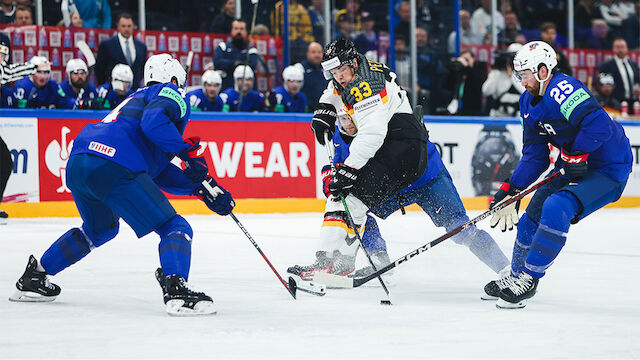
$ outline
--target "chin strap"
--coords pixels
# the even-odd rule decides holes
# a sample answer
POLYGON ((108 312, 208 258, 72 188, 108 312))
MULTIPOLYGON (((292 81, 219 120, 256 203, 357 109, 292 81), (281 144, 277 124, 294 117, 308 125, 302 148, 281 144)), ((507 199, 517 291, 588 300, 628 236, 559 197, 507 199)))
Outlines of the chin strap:
POLYGON ((543 80, 542 80, 538 77, 538 73, 537 71, 534 75, 536 79, 539 83, 540 84, 539 89, 539 96, 543 96, 544 92, 544 83, 548 80, 549 80, 552 74, 549 71, 547 77, 543 80))

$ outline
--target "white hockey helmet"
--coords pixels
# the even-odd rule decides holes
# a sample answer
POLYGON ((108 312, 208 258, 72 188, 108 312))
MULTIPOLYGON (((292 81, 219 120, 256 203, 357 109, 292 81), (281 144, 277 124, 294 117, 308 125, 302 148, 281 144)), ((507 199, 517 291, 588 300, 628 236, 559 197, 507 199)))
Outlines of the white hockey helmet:
POLYGON ((548 44, 542 41, 533 41, 524 45, 516 54, 514 61, 514 75, 518 81, 523 81, 519 73, 520 71, 529 70, 533 73, 533 75, 540 84, 540 95, 542 95, 543 87, 543 83, 551 77, 552 70, 557 64, 557 56, 555 50, 548 44), (541 80, 538 76, 538 71, 541 65, 545 65, 548 71, 547 78, 541 80))
POLYGON ((288 66, 284 69, 282 74, 285 88, 288 90, 287 85, 287 81, 300 81, 301 83, 300 87, 302 87, 304 83, 304 74, 300 67, 295 65, 292 65, 288 66))
POLYGON ((134 77, 133 73, 131 69, 128 65, 124 64, 119 64, 115 65, 111 73, 111 77, 112 81, 116 80, 129 83, 133 82, 133 77, 134 77))
POLYGON ((51 65, 49 61, 46 57, 42 56, 34 56, 28 61, 32 64, 36 65, 38 68, 38 70, 51 70, 51 65))
POLYGON ((244 65, 238 65, 234 71, 233 74, 234 80, 241 79, 241 78, 252 79, 254 78, 254 73, 250 66, 244 65))
POLYGON ((83 60, 78 58, 73 58, 75 59, 70 59, 67 63, 65 71, 68 79, 69 77, 70 79, 70 74, 81 70, 85 72, 86 73, 88 73, 88 69, 87 66, 83 60))
POLYGON ((165 53, 163 54, 154 55, 147 59, 144 68, 144 83, 147 85, 152 82, 164 83, 171 82, 172 78, 176 78, 179 87, 184 87, 186 80, 186 73, 179 61, 171 57, 171 55, 165 53))
POLYGON ((201 80, 203 85, 206 84, 216 84, 221 85, 222 81, 222 79, 220 75, 217 71, 212 70, 208 70, 203 73, 201 80))

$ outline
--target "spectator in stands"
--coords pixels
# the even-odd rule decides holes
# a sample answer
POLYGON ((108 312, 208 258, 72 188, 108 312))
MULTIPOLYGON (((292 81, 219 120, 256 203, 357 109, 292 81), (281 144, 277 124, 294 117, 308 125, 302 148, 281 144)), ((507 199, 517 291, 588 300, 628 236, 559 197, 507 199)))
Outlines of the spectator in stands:
MULTIPOLYGON (((482 43, 482 37, 484 33, 474 33, 471 28, 471 24, 470 22, 471 16, 469 11, 463 9, 459 11, 459 19, 461 32, 460 35, 460 45, 478 45, 482 43)), ((456 37, 456 31, 454 30, 449 34, 448 41, 448 50, 449 54, 454 54, 456 51, 455 45, 456 37)))
POLYGON ((517 81, 513 75, 513 59, 516 53, 523 45, 515 43, 510 45, 506 50, 499 49, 495 51, 494 61, 492 65, 486 81, 482 84, 482 94, 487 97, 486 109, 488 109, 489 116, 517 116, 519 111, 519 100, 520 96, 525 90, 519 81, 517 81))
POLYGON ((134 92, 131 88, 134 76, 133 72, 129 66, 125 64, 118 64, 112 69, 110 81, 101 85, 97 90, 97 104, 94 108, 114 109, 116 107, 126 98, 134 92))
POLYGON ((556 44, 557 33, 555 24, 550 22, 544 22, 540 27, 540 32, 541 40, 553 47, 556 53, 558 63, 556 67, 558 71, 570 76, 574 75, 567 58, 557 47, 556 44))
POLYGON ((628 15, 624 8, 620 6, 619 2, 612 0, 601 0, 598 6, 598 10, 600 11, 600 16, 607 24, 611 33, 615 36, 621 36, 622 32, 622 26, 628 15))
POLYGON ((70 0, 63 0, 60 7, 61 13, 62 11, 63 19, 56 25, 61 26, 83 27, 82 19, 75 4, 70 0))
POLYGON ((256 36, 269 36, 270 34, 269 28, 266 25, 262 24, 256 24, 253 30, 253 35, 256 36))
POLYGON ((96 105, 94 102, 97 97, 97 92, 94 84, 88 82, 88 68, 82 59, 71 59, 67 62, 66 71, 67 80, 60 82, 58 91, 62 98, 62 108, 71 109, 82 108, 87 109, 91 109, 96 105))
POLYGON ((410 20, 411 10, 410 1, 403 0, 395 7, 399 19, 399 23, 395 26, 395 36, 402 36, 406 39, 410 39, 410 20))
POLYGON ((607 23, 601 19, 594 19, 592 22, 591 30, 583 39, 578 42, 578 48, 607 49, 611 48, 613 37, 609 30, 607 23))
POLYGON ((343 17, 351 24, 352 33, 344 37, 354 39, 357 33, 361 32, 362 28, 362 15, 360 7, 360 0, 346 0, 344 9, 340 9, 335 16, 336 25, 338 22, 338 18, 343 17))
MULTIPOLYGON (((314 41, 313 30, 310 17, 306 8, 296 0, 289 0, 289 32, 290 50, 291 62, 304 59, 306 49, 309 43, 314 41)), ((271 13, 271 29, 274 35, 278 37, 282 37, 284 32, 284 9, 282 1, 278 1, 274 9, 271 13)))
POLYGON ((404 89, 410 92, 412 91, 410 76, 411 72, 410 68, 409 51, 408 47, 407 40, 401 36, 396 36, 395 41, 395 72, 397 76, 397 83, 404 89))
POLYGON ((444 101, 441 89, 442 79, 442 74, 446 74, 447 70, 437 55, 430 49, 429 45, 428 32, 422 28, 416 28, 417 59, 418 77, 418 85, 419 97, 426 100, 421 102, 424 108, 424 112, 428 114, 434 112, 438 104, 444 101))
POLYGON ((215 70, 219 70, 222 77, 222 89, 230 88, 234 86, 233 73, 237 66, 247 63, 252 70, 256 68, 258 60, 258 51, 247 41, 247 34, 246 23, 242 20, 237 19, 233 21, 231 29, 231 40, 226 42, 220 42, 214 51, 213 59, 215 70))
POLYGON ((389 34, 385 31, 381 31, 379 35, 378 47, 376 49, 365 52, 365 57, 372 60, 388 65, 390 44, 390 38, 389 34))
POLYGON ((576 28, 576 38, 579 39, 583 36, 588 33, 591 26, 592 19, 595 17, 598 12, 595 7, 595 2, 592 0, 580 0, 575 6, 574 17, 574 21, 576 28))
MULTIPOLYGON (((73 1, 79 13, 85 27, 96 28, 103 28, 107 29, 111 28, 111 9, 108 0, 75 0, 73 1)), ((146 54, 145 59, 146 61, 146 54)))
POLYGON ((284 69, 282 74, 283 80, 283 84, 272 91, 268 97, 269 109, 273 112, 307 112, 307 99, 305 94, 301 90, 304 80, 304 74, 298 66, 294 65, 290 65, 284 69))
POLYGON ((611 74, 605 73, 599 73, 599 83, 600 85, 599 90, 595 97, 598 103, 606 109, 607 107, 621 112, 621 105, 620 101, 613 96, 613 92, 615 87, 615 82, 614 78, 611 74))
POLYGON ((220 34, 226 34, 230 33, 233 22, 235 18, 235 0, 226 0, 223 5, 219 14, 214 17, 209 27, 209 31, 213 33, 220 34))
POLYGON ((504 28, 498 35, 498 41, 502 44, 510 44, 515 42, 518 35, 522 34, 520 26, 518 21, 517 16, 514 12, 504 14, 504 28))
POLYGON ((133 71, 134 75, 134 79, 132 85, 133 90, 137 89, 140 85, 143 75, 143 68, 147 58, 147 48, 145 44, 132 36, 134 27, 134 23, 131 15, 127 13, 120 13, 116 21, 116 28, 118 33, 114 36, 105 40, 100 43, 96 60, 95 71, 98 83, 102 84, 108 80, 115 65, 123 63, 129 65, 133 71))
POLYGON ((378 45, 378 34, 374 30, 375 22, 372 14, 366 12, 362 12, 362 32, 354 39, 354 44, 358 52, 364 55, 367 51, 377 49, 378 45))
POLYGON ((16 8, 15 12, 14 25, 24 26, 27 25, 34 25, 33 18, 32 9, 29 7, 20 5, 16 8))
MULTIPOLYGON (((474 11, 471 17, 471 27, 473 32, 479 34, 485 34, 491 31, 492 18, 491 15, 491 0, 481 0, 481 7, 480 7, 474 11)), ((504 30, 504 18, 502 13, 497 12, 496 16, 497 26, 498 32, 504 30)))
POLYGON ((191 111, 222 111, 223 103, 222 99, 219 95, 221 88, 222 78, 218 72, 213 70, 206 70, 202 76, 202 87, 191 91, 187 94, 191 107, 191 111))
POLYGON ((16 7, 13 1, 14 0, 1 0, 0 3, 1 16, 0 17, 0 24, 11 24, 14 22, 16 7))
POLYGON ((254 73, 250 66, 240 65, 233 71, 233 77, 235 81, 235 86, 227 89, 220 95, 223 102, 223 106, 222 111, 226 112, 231 111, 258 112, 266 111, 265 106, 265 100, 263 95, 253 89, 254 73))
POLYGON ((312 4, 308 8, 308 12, 313 30, 313 35, 316 42, 324 43, 324 28, 326 24, 325 20, 322 14, 324 10, 323 8, 324 0, 312 0, 312 4))
POLYGON ((452 92, 452 99, 447 108, 448 112, 453 115, 482 115, 482 85, 486 77, 486 64, 476 60, 470 49, 465 49, 460 52, 460 56, 452 61, 448 67, 448 72, 443 82, 443 88, 452 92))
POLYGON ((336 27, 337 31, 334 35, 334 39, 341 38, 352 39, 352 35, 354 34, 354 23, 350 21, 345 14, 342 14, 336 18, 336 27))
POLYGON ((13 89, 12 100, 13 106, 19 108, 58 108, 63 107, 62 98, 58 91, 58 85, 54 80, 50 79, 51 65, 48 59, 42 56, 35 56, 28 61, 37 66, 36 73, 15 82, 13 89))
POLYGON ((310 111, 314 111, 317 105, 319 99, 326 87, 328 83, 323 74, 323 70, 321 65, 323 54, 323 48, 321 44, 317 42, 312 42, 308 47, 305 60, 295 65, 303 71, 304 77, 303 85, 301 90, 307 98, 308 107, 310 111))
POLYGON ((613 90, 613 97, 619 101, 627 101, 628 104, 633 104, 633 99, 637 99, 640 94, 640 78, 638 70, 638 64, 630 60, 628 56, 628 49, 626 41, 621 38, 616 38, 613 43, 613 48, 614 58, 602 64, 599 69, 599 73, 606 73, 612 76, 616 85, 613 90))

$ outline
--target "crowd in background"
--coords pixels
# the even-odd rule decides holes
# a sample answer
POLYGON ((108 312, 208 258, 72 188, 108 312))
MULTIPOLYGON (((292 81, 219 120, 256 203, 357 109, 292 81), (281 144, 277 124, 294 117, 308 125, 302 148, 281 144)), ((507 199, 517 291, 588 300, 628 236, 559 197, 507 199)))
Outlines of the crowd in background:
MULTIPOLYGON (((497 14, 498 46, 491 66, 476 59, 473 52, 464 50, 455 57, 454 4, 449 0, 416 0, 417 27, 415 38, 409 37, 410 3, 405 0, 395 1, 393 18, 388 20, 388 1, 337 0, 330 19, 324 19, 323 1, 289 0, 289 38, 291 66, 284 69, 280 80, 282 85, 263 94, 255 91, 255 71, 261 58, 248 37, 253 6, 249 0, 242 0, 242 18, 236 19, 236 0, 197 1, 188 0, 175 4, 164 2, 147 2, 147 29, 195 31, 228 34, 228 41, 219 43, 213 52, 213 62, 202 74, 202 84, 189 90, 190 103, 198 111, 312 111, 326 85, 320 66, 325 26, 331 26, 332 38, 343 37, 351 39, 359 51, 370 59, 384 63, 390 63, 390 25, 394 29, 395 68, 400 86, 415 93, 427 113, 438 114, 513 116, 517 113, 517 96, 523 89, 513 78, 510 58, 519 45, 538 38, 552 45, 558 53, 560 71, 571 74, 568 60, 560 49, 567 46, 566 1, 552 0, 499 0, 497 14), (418 88, 411 88, 409 50, 414 38, 418 52, 418 88), (175 14, 170 19, 161 14, 175 14)), ((131 36, 137 19, 137 1, 105 0, 57 0, 43 2, 44 24, 58 26, 117 28, 118 34, 100 43, 94 72, 98 84, 89 84, 89 69, 74 60, 71 67, 67 63, 65 80, 59 84, 47 77, 48 59, 34 58, 40 69, 37 73, 8 87, 2 87, 2 107, 112 109, 139 85, 147 50, 145 44, 131 36)), ((575 1, 575 38, 577 47, 613 50, 616 56, 599 68, 593 88, 606 106, 621 112, 634 113, 640 92, 637 64, 628 60, 627 51, 640 47, 639 1, 619 0, 584 1, 575 1)), ((462 0, 459 14, 460 42, 463 46, 491 44, 491 0, 462 0)), ((260 0, 253 34, 284 36, 283 1, 260 0)), ((0 24, 33 25, 33 0, 0 0, 0 24)), ((9 39, 0 38, 10 50, 9 39)))

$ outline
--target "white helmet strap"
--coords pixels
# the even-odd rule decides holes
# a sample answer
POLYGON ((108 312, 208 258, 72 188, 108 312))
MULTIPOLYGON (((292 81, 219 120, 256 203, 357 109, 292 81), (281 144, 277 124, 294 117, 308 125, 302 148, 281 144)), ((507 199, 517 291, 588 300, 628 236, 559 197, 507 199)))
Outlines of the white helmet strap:
POLYGON ((540 86, 539 87, 539 96, 543 96, 544 92, 544 83, 548 80, 549 80, 552 74, 551 73, 545 65, 545 69, 546 67, 548 71, 547 76, 545 79, 540 79, 538 75, 539 74, 539 70, 536 72, 534 74, 535 79, 539 82, 540 86))

